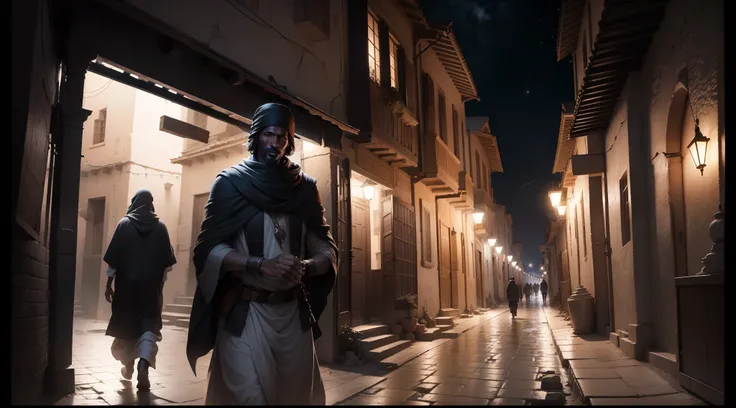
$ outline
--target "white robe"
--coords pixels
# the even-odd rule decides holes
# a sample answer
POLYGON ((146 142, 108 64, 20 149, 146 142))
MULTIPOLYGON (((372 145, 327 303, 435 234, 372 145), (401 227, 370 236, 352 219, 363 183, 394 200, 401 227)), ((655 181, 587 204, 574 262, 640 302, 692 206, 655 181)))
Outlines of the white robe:
MULTIPOLYGON (((142 358, 148 361, 150 367, 155 369, 156 363, 156 357, 159 349, 157 343, 162 340, 162 335, 154 333, 150 331, 146 331, 137 339, 123 339, 115 338, 111 346, 111 353, 115 359, 121 362, 125 365, 135 361, 137 359, 142 358)), ((108 278, 114 278, 117 270, 109 266, 105 273, 108 278)), ((168 274, 173 268, 169 267, 164 270, 163 282, 166 282, 168 274)))
MULTIPOLYGON (((206 405, 273 405, 278 404, 325 405, 325 392, 320 373, 311 330, 302 331, 298 310, 298 302, 294 300, 279 304, 270 304, 251 302, 242 336, 234 336, 223 329, 225 319, 220 319, 218 333, 211 362, 206 400, 206 405)), ((242 230, 233 246, 219 245, 210 252, 199 280, 200 289, 208 302, 213 298, 224 255, 234 249, 248 257, 249 252, 242 230)), ((288 236, 284 241, 282 250, 274 236, 272 220, 268 214, 264 214, 264 257, 269 260, 283 253, 290 253, 288 236)), ((247 285, 267 291, 287 290, 293 284, 272 278, 248 274, 247 285)), ((302 225, 302 243, 313 253, 315 245, 320 244, 314 235, 306 233, 306 227, 302 225)))

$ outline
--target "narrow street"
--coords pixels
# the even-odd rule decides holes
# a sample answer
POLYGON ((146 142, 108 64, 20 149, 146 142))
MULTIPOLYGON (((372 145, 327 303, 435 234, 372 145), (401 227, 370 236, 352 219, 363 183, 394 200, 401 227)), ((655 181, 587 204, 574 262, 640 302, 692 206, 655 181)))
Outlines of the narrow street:
MULTIPOLYGON (((539 296, 532 298, 530 304, 523 303, 515 320, 505 311, 469 330, 456 339, 447 342, 390 372, 368 364, 360 367, 322 366, 322 375, 329 402, 337 402, 341 405, 390 405, 395 404, 418 405, 450 404, 473 405, 515 405, 556 397, 553 392, 543 391, 541 379, 545 372, 555 372, 549 376, 560 375, 567 406, 577 404, 567 383, 568 379, 557 355, 539 296), (367 384, 378 383, 342 402, 330 392, 360 377, 365 377, 367 384)), ((56 405, 127 405, 134 404, 157 405, 203 405, 209 356, 200 360, 197 368, 198 378, 193 375, 185 359, 186 329, 165 327, 155 370, 151 370, 152 387, 150 393, 137 393, 134 382, 121 379, 120 366, 110 355, 111 338, 104 335, 106 321, 80 319, 75 323, 74 364, 76 375, 76 393, 61 400, 56 405)))
POLYGON ((523 405, 551 399, 555 401, 554 405, 582 405, 571 393, 567 376, 559 360, 541 303, 541 296, 532 297, 531 303, 520 304, 517 318, 512 320, 508 311, 468 331, 458 338, 428 352, 386 375, 388 379, 345 401, 340 405, 487 405, 523 405), (563 396, 542 390, 542 378, 560 376, 563 396))

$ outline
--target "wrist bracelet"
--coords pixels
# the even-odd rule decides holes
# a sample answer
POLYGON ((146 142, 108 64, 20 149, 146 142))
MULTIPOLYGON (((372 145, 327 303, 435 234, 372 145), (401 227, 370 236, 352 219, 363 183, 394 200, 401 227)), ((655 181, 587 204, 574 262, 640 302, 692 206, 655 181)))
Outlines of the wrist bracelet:
POLYGON ((255 273, 260 275, 261 273, 261 267, 263 264, 263 257, 257 256, 249 256, 247 261, 245 265, 246 265, 245 269, 249 272, 255 273))

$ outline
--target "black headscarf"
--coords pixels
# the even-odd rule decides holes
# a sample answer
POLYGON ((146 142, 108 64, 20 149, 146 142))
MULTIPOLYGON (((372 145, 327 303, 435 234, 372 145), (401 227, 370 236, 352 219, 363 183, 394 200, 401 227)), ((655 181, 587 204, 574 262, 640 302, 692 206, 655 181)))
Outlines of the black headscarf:
POLYGON ((129 219, 141 235, 148 235, 158 223, 158 218, 155 212, 153 201, 153 197, 150 191, 146 189, 139 189, 133 197, 129 206, 125 217, 129 219))
POLYGON ((287 129, 290 147, 285 154, 290 156, 293 152, 295 129, 295 122, 294 117, 290 109, 284 105, 276 103, 267 103, 257 108, 254 114, 247 144, 248 151, 255 155, 255 147, 258 142, 258 136, 262 130, 270 126, 278 126, 287 129))

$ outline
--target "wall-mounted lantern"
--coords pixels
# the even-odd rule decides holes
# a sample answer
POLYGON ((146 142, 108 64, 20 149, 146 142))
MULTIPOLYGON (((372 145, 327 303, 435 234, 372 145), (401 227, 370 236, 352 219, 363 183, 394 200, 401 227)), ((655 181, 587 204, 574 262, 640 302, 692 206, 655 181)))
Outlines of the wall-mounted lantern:
POLYGON ((484 216, 485 215, 484 212, 474 212, 473 215, 473 219, 475 223, 476 224, 480 224, 483 222, 484 216))
POLYGON ((362 184, 361 188, 363 193, 364 198, 370 201, 373 197, 374 196, 376 183, 375 183, 368 179, 366 179, 366 181, 362 184))
POLYGON ((562 191, 558 189, 553 189, 548 193, 549 197, 552 207, 556 207, 555 208, 559 206, 562 198, 562 191))
POLYGON ((507 258, 509 262, 513 261, 513 255, 508 255, 507 258))
POLYGON ((563 216, 565 213, 566 209, 566 205, 560 205, 556 207, 559 216, 563 216))
POLYGON ((497 253, 497 254, 501 254, 501 253, 503 249, 503 247, 501 246, 496 246, 495 249, 497 253))
POLYGON ((703 171, 706 166, 706 162, 707 146, 710 139, 702 134, 699 128, 699 120, 695 119, 695 135, 688 145, 687 147, 693 160, 695 166, 701 172, 701 176, 703 175, 703 171))
POLYGON ((513 261, 511 262, 512 266, 516 267, 517 263, 517 261, 513 261))
POLYGON ((493 245, 494 247, 497 240, 496 238, 489 238, 488 240, 488 244, 493 247, 493 245))

